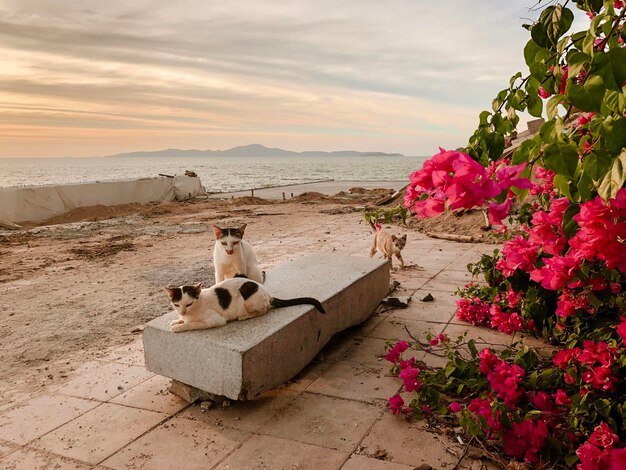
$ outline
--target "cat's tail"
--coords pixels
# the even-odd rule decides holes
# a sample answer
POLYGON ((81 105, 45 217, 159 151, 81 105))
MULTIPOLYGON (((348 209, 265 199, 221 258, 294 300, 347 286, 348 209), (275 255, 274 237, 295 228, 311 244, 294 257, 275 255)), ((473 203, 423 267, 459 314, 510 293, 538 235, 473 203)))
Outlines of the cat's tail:
POLYGON ((307 304, 312 305, 319 311, 323 314, 327 313, 326 312, 322 305, 317 299, 309 297, 300 297, 298 298, 286 299, 272 298, 271 303, 271 307, 274 308, 286 307, 290 306, 307 304))
POLYGON ((375 232, 377 232, 381 230, 381 225, 377 223, 375 224, 371 221, 373 220, 369 220, 369 223, 374 231, 375 232))

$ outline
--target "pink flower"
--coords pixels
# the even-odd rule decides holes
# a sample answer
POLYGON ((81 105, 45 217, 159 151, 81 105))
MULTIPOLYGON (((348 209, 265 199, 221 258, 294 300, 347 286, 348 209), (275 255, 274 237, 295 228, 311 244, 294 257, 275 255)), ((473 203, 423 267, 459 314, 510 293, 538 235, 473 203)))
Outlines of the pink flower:
POLYGON ((406 341, 402 340, 395 344, 385 356, 386 360, 393 363, 397 362, 400 357, 401 353, 407 350, 409 346, 406 341))
POLYGON ((484 325, 489 323, 490 317, 490 304, 481 300, 480 298, 476 297, 472 299, 463 298, 456 301, 458 307, 457 318, 463 321, 465 321, 474 325, 484 325))
POLYGON ((520 189, 530 189, 532 185, 531 181, 527 178, 521 176, 526 167, 526 163, 513 166, 504 166, 498 169, 495 173, 495 177, 502 188, 516 187, 520 189))
POLYGON ((520 423, 511 423, 511 428, 506 430, 503 435, 504 449, 506 453, 515 457, 518 459, 522 459, 530 463, 535 463, 539 462, 539 453, 545 445, 548 435, 548 429, 545 423, 540 420, 535 421, 529 420, 525 420, 520 423))
POLYGON ((571 251, 563 256, 554 256, 551 258, 545 258, 543 267, 533 270, 530 274, 531 279, 537 282, 540 282, 543 288, 549 290, 558 290, 567 285, 573 278, 580 267, 582 261, 577 252, 571 251))
POLYGON ((419 369, 411 367, 409 367, 400 371, 399 377, 403 380, 403 384, 407 392, 416 391, 420 389, 422 384, 418 379, 419 369))
POLYGON ((429 415, 432 413, 431 407, 427 405, 423 405, 421 409, 424 414, 429 415))
POLYGON ((620 448, 618 449, 612 449, 609 455, 609 459, 610 464, 609 465, 608 470, 622 470, 626 469, 626 448, 620 448))
POLYGON ((569 406, 572 403, 567 394, 561 389, 560 389, 552 396, 554 396, 556 404, 565 406, 569 406))
POLYGON ((580 348, 574 348, 572 349, 564 349, 560 350, 554 355, 553 360, 553 364, 561 369, 565 370, 572 362, 582 352, 580 348))
POLYGON ((404 412, 403 407, 405 402, 404 401, 400 395, 396 394, 388 399, 388 404, 392 414, 400 414, 404 412))
POLYGON ((504 203, 500 204, 488 204, 489 212, 489 220, 490 224, 499 226, 504 224, 502 222, 509 214, 512 202, 512 199, 507 199, 504 203))
POLYGON ((599 447, 612 447, 615 443, 619 441, 618 437, 613 431, 606 423, 602 422, 601 424, 595 427, 588 441, 592 444, 599 447))
POLYGON ((449 405, 450 410, 454 413, 460 412, 462 408, 461 406, 457 401, 453 402, 449 405))
POLYGON ((622 341, 622 343, 626 345, 626 317, 621 317, 622 322, 621 324, 617 326, 617 332, 620 337, 621 337, 622 341))
POLYGON ((539 91, 538 93, 541 98, 545 99, 550 97, 552 95, 544 89, 543 86, 540 86, 539 91))
POLYGON ((531 243, 520 235, 515 238, 505 242, 502 251, 502 257, 496 264, 497 269, 501 270, 505 277, 509 277, 513 275, 517 269, 524 271, 528 271, 533 268, 538 256, 538 246, 531 243))

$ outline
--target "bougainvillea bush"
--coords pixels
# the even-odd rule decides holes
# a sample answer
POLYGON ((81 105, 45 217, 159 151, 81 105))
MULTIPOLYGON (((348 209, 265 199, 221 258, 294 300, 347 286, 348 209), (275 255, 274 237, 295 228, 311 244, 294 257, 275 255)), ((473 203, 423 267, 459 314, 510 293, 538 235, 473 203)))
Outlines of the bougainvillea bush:
POLYGON ((480 113, 480 124, 463 151, 441 151, 411 175, 404 203, 417 217, 433 217, 448 210, 486 208, 491 225, 506 225, 504 246, 469 267, 479 280, 461 289, 457 315, 459 319, 510 334, 520 331, 541 337, 556 347, 556 353, 546 358, 524 346, 505 348, 498 352, 471 341, 440 336, 390 345, 386 356, 403 382, 404 391, 416 394, 408 405, 398 394, 389 400, 390 411, 420 416, 438 411, 454 415, 471 436, 500 447, 509 456, 536 466, 575 466, 580 469, 626 469, 626 188, 626 86, 625 9, 624 1, 580 0, 563 4, 545 4, 535 24, 525 25, 531 36, 523 51, 529 73, 512 76, 509 86, 495 97, 491 110, 480 113), (539 132, 505 158, 505 144, 515 131, 521 111, 546 119, 539 132), (448 357, 447 367, 433 370, 415 361, 410 352, 417 348, 448 357), (584 12, 589 19, 587 30, 570 32, 575 15, 571 8, 584 12))

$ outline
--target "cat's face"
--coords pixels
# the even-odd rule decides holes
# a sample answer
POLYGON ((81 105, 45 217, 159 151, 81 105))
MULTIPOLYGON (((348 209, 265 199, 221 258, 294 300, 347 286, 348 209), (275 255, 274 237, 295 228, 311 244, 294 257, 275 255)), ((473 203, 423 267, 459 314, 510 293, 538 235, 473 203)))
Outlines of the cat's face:
POLYGON ((401 237, 396 237, 395 234, 392 238, 393 242, 397 249, 401 251, 405 246, 406 245, 407 235, 405 234, 401 237))
POLYGON ((202 284, 200 283, 192 286, 170 287, 165 287, 165 290, 174 308, 180 316, 185 316, 198 299, 202 289, 202 284))
POLYGON ((234 228, 220 228, 214 225, 212 226, 216 239, 216 243, 225 251, 228 256, 233 255, 236 250, 239 249, 240 243, 243 237, 245 228, 247 224, 245 224, 236 229, 234 228))

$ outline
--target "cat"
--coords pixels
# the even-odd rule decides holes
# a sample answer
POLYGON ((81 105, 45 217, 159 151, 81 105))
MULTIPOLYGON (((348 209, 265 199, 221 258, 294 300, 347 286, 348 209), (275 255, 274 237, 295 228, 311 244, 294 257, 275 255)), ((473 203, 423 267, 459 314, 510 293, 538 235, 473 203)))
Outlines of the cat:
POLYGON ((270 309, 295 305, 308 304, 315 306, 322 314, 326 313, 320 302, 314 298, 306 297, 287 299, 279 299, 271 296, 262 284, 243 277, 235 277, 224 281, 209 288, 203 289, 201 284, 164 288, 174 308, 180 318, 170 322, 170 332, 178 332, 190 330, 205 329, 223 326, 229 321, 238 320, 244 320, 266 314, 270 309))
POLYGON ((247 225, 247 223, 238 228, 220 228, 214 225, 212 226, 216 240, 213 256, 215 271, 215 282, 219 283, 227 279, 232 278, 239 274, 259 283, 265 282, 265 272, 259 269, 257 259, 252 247, 247 241, 243 240, 244 231, 247 225))
POLYGON ((373 243, 370 252, 370 257, 373 257, 378 249, 383 255, 387 259, 392 267, 392 255, 396 256, 400 263, 399 269, 404 269, 404 262, 400 252, 406 246, 407 235, 405 234, 400 238, 386 230, 381 229, 381 226, 370 221, 370 224, 375 232, 373 243))

